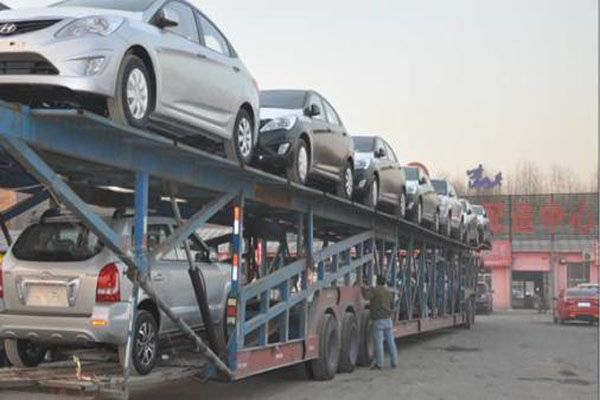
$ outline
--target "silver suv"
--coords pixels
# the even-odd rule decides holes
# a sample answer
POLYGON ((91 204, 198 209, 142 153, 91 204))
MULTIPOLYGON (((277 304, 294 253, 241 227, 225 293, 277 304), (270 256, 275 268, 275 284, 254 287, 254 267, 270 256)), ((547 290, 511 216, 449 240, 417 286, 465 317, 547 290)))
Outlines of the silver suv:
MULTIPOLYGON (((124 362, 128 323, 128 303, 132 290, 132 284, 124 275, 126 266, 82 224, 72 217, 60 216, 46 219, 27 228, 5 256, 0 273, 0 337, 4 342, 7 358, 16 367, 31 367, 41 363, 49 347, 71 347, 106 346, 119 349, 120 361, 124 362)), ((188 265, 182 245, 167 254, 151 268, 152 283, 159 296, 187 323, 195 329, 203 329, 203 323, 188 271, 188 265)), ((161 313, 153 301, 141 292, 139 300, 132 363, 137 373, 145 374, 151 371, 158 357, 158 340, 162 336, 179 332, 171 320, 161 313)), ((216 332, 225 336, 225 307, 230 285, 230 265, 206 261, 198 264, 205 278, 207 295, 211 316, 216 326, 223 326, 216 332)), ((151 218, 148 223, 147 243, 150 250, 165 239, 174 229, 175 222, 168 218, 151 218)), ((126 243, 131 243, 133 220, 128 218, 106 219, 114 230, 122 235, 126 243)), ((201 260, 199 243, 190 239, 194 256, 201 260)))
POLYGON ((65 108, 82 108, 138 128, 151 128, 189 144, 209 150, 224 146, 228 157, 247 164, 252 158, 257 138, 259 94, 257 85, 228 40, 206 16, 187 2, 180 0, 65 0, 45 8, 2 11, 0 18, 0 99, 27 104, 36 107, 65 108))
POLYGON ((457 196, 456 190, 450 182, 440 179, 433 179, 431 182, 438 196, 440 203, 440 220, 442 231, 449 237, 454 237, 460 240, 463 236, 464 232, 464 226, 462 220, 462 207, 457 196))

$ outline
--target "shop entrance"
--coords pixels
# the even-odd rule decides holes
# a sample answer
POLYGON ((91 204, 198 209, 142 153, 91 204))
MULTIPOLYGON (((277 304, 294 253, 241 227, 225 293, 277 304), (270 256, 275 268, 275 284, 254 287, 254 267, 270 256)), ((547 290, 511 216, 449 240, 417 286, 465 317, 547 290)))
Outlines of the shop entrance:
POLYGON ((512 292, 511 305, 513 309, 534 309, 538 307, 539 302, 542 297, 546 300, 546 304, 551 304, 548 300, 548 273, 544 272, 514 271, 512 273, 512 292))

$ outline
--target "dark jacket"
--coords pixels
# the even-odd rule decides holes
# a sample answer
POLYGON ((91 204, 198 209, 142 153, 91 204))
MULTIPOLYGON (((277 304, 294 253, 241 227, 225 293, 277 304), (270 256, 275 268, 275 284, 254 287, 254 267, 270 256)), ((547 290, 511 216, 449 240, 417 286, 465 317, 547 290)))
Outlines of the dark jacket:
POLYGON ((370 300, 370 320, 378 320, 391 319, 395 308, 393 293, 389 291, 387 287, 378 285, 374 288, 363 288, 362 292, 365 299, 370 300))

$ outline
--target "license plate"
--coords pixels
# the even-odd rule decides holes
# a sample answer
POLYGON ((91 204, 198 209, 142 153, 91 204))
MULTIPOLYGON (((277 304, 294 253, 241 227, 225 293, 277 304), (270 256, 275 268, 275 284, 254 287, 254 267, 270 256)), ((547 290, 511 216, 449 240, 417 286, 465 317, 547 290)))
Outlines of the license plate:
POLYGON ((69 307, 67 296, 66 287, 57 285, 37 285, 29 287, 26 303, 28 306, 47 307, 69 307))
POLYGON ((578 302, 578 307, 583 308, 589 308, 591 307, 591 303, 587 302, 580 302, 579 304, 578 302))

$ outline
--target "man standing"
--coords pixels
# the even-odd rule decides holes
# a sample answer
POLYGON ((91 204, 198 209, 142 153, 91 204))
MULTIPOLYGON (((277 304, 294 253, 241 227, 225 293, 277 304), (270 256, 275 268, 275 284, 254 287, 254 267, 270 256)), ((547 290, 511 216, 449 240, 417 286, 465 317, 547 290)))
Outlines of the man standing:
POLYGON ((386 281, 384 277, 380 275, 377 278, 377 286, 374 288, 363 288, 362 292, 365 299, 370 300, 370 318, 373 322, 373 333, 375 345, 376 360, 371 369, 382 369, 384 362, 384 351, 383 344, 384 340, 387 342, 390 355, 392 368, 396 368, 398 364, 397 350, 393 333, 393 326, 392 317, 394 310, 394 297, 392 292, 390 292, 386 286, 386 281))

